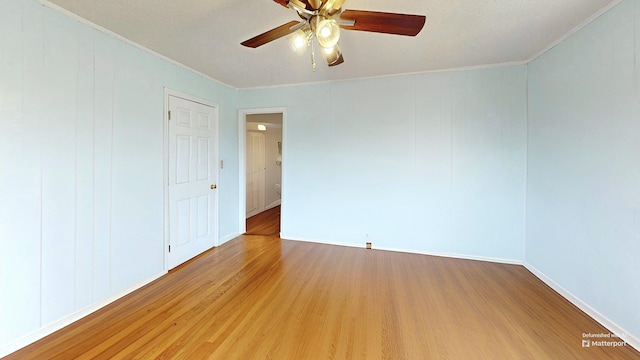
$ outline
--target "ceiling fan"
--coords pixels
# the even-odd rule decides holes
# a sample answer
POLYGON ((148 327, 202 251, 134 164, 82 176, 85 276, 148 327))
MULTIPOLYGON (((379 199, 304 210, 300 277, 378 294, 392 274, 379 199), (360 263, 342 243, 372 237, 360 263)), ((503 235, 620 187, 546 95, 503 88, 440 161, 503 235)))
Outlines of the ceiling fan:
POLYGON ((288 35, 291 48, 296 52, 303 52, 307 47, 312 46, 312 65, 315 72, 315 46, 313 41, 314 37, 321 49, 328 66, 335 66, 345 62, 338 43, 340 36, 340 29, 374 32, 408 36, 416 36, 422 29, 426 20, 425 16, 382 12, 342 9, 345 0, 273 0, 283 6, 295 10, 302 20, 289 22, 245 41, 240 44, 247 47, 256 48, 270 42, 288 35))

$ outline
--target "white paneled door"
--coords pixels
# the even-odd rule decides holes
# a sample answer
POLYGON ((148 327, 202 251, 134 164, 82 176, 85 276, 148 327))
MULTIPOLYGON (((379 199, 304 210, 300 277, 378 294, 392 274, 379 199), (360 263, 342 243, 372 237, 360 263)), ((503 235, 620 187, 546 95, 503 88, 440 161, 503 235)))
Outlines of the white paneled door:
POLYGON ((247 151, 247 155, 246 162, 247 166, 246 173, 247 184, 246 195, 246 217, 248 218, 265 210, 265 175, 266 170, 265 159, 265 137, 263 133, 248 130, 246 139, 247 151))
POLYGON ((217 123, 216 108, 173 96, 169 96, 169 187, 169 243, 168 268, 171 269, 213 247, 217 241, 217 158, 217 123))

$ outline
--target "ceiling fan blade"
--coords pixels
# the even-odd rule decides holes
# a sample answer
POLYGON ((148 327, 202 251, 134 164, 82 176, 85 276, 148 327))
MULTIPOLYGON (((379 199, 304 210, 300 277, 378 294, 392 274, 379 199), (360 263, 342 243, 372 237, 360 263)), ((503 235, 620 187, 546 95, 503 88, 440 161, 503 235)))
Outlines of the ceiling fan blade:
POLYGON ((331 67, 339 65, 343 63, 344 62, 344 58, 342 54, 340 54, 338 60, 333 63, 332 63, 327 66, 331 67))
POLYGON ((256 48, 272 41, 278 39, 291 33, 296 30, 294 26, 298 25, 300 23, 297 21, 292 21, 285 24, 261 34, 254 37, 241 43, 241 45, 252 48, 256 48))
POLYGON ((422 29, 426 21, 426 17, 421 15, 414 15, 368 11, 354 10, 346 10, 341 13, 340 18, 344 20, 351 20, 356 22, 353 26, 340 25, 344 30, 355 30, 382 33, 411 36, 416 36, 422 29))
POLYGON ((288 7, 289 0, 273 0, 277 3, 285 7, 288 7))

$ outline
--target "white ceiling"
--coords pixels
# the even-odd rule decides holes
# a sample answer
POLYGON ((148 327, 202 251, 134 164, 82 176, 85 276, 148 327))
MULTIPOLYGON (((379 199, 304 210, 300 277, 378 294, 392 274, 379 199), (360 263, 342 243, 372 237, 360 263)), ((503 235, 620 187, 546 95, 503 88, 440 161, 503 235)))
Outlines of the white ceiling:
POLYGON ((345 60, 344 64, 329 69, 319 57, 317 72, 312 71, 309 51, 300 57, 289 50, 285 37, 256 49, 241 47, 240 42, 292 20, 299 19, 293 10, 287 9, 270 0, 48 0, 55 4, 119 35, 222 82, 237 88, 244 88, 370 77, 497 64, 526 62, 599 14, 617 4, 619 0, 347 0, 344 9, 379 11, 426 15, 427 23, 417 38, 355 31, 343 31, 340 42, 345 60))

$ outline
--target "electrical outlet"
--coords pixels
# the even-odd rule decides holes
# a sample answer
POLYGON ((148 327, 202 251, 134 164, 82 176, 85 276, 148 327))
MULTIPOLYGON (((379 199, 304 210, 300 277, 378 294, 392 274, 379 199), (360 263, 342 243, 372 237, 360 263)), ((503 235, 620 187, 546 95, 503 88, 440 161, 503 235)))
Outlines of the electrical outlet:
POLYGON ((370 242, 366 242, 366 249, 371 249, 372 247, 372 243, 370 242))

